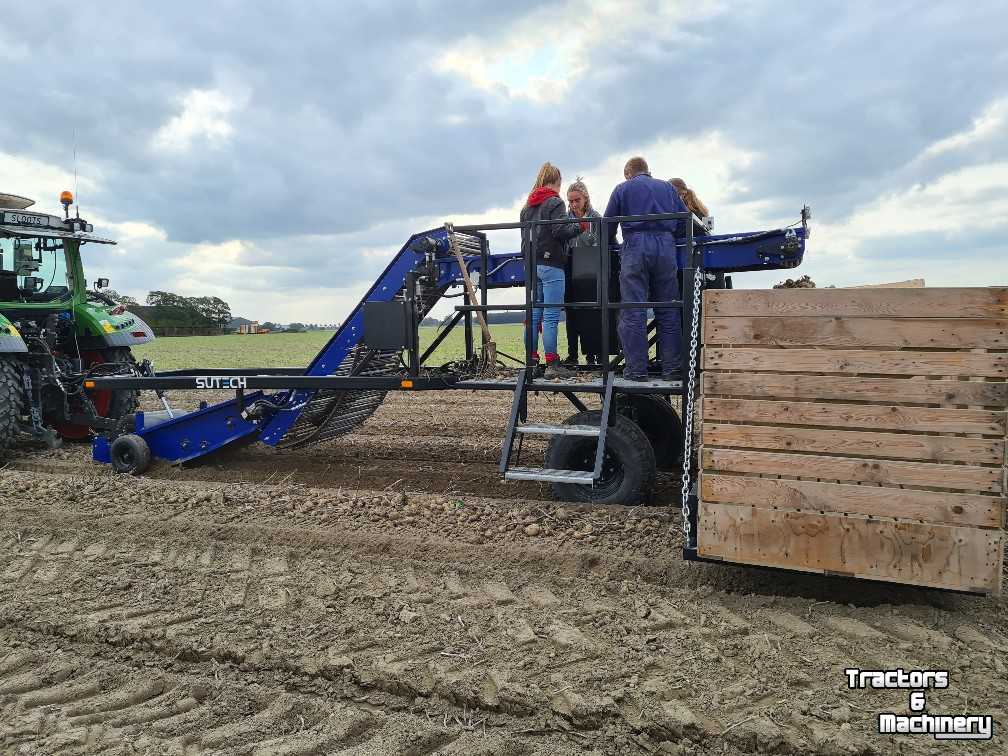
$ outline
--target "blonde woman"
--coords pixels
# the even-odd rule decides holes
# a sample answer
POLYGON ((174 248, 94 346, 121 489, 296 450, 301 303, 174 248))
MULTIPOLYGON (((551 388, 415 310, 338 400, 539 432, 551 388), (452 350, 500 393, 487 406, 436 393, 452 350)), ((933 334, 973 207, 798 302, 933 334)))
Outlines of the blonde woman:
MULTIPOLYGON (((573 222, 522 227, 522 253, 535 267, 536 283, 535 302, 544 305, 533 310, 531 333, 526 335, 531 343, 533 359, 539 360, 539 329, 541 324, 546 365, 545 378, 569 377, 573 374, 561 366, 557 350, 558 325, 564 300, 566 267, 569 241, 581 233, 580 224, 573 222)), ((540 169, 526 203, 520 214, 520 221, 558 220, 567 217, 566 207, 559 194, 562 181, 560 170, 547 161, 540 169)))
MULTIPOLYGON (((579 220, 581 233, 570 243, 570 259, 566 267, 565 302, 579 301, 573 293, 572 278, 572 262, 575 255, 585 254, 598 255, 598 249, 600 226, 584 220, 579 220)), ((571 216, 578 219, 599 218, 599 213, 591 206, 590 195, 583 180, 580 176, 567 188, 567 200, 571 216)), ((584 347, 585 341, 582 331, 583 324, 579 323, 581 313, 569 310, 566 317, 568 352, 564 365, 576 366, 579 362, 579 340, 584 347)), ((585 347, 586 361, 588 365, 596 364, 598 357, 585 347)))
POLYGON ((685 181, 680 178, 673 178, 668 181, 676 190, 690 212, 701 218, 707 217, 709 213, 708 209, 695 193, 692 189, 688 188, 685 181))

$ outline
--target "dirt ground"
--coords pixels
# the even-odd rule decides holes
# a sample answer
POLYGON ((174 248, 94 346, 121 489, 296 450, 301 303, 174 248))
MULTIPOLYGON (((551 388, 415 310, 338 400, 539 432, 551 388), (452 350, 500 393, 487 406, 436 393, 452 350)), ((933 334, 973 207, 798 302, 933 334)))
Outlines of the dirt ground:
MULTIPOLYGON (((545 486, 501 483, 495 466, 510 395, 449 393, 394 395, 359 432, 330 446, 283 453, 259 446, 236 450, 208 465, 189 469, 158 466, 142 479, 119 477, 89 460, 89 445, 15 450, 0 473, 0 754, 493 754, 1008 753, 1008 608, 1003 600, 849 580, 682 561, 676 478, 663 476, 657 497, 671 506, 588 509, 552 501, 545 486), (996 718, 994 742, 949 744, 924 736, 881 737, 874 734, 877 711, 907 712, 907 691, 848 691, 843 669, 850 666, 949 669, 950 687, 927 694, 929 713, 990 713, 996 718)), ((559 420, 573 412, 564 402, 540 397, 532 405, 537 420, 559 420)))

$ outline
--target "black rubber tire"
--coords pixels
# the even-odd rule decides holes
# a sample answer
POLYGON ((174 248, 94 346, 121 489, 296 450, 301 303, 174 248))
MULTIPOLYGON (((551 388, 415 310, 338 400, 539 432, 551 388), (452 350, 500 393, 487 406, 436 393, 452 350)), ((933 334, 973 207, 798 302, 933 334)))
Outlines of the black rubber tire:
POLYGON ((675 408, 663 396, 652 394, 625 394, 619 396, 612 406, 618 413, 634 422, 647 436, 654 450, 657 469, 664 472, 676 471, 680 470, 683 456, 683 429, 681 419, 675 408))
POLYGON ((138 475, 143 473, 149 466, 151 459, 150 448, 144 439, 134 433, 128 433, 117 437, 112 443, 110 448, 111 464, 114 470, 119 473, 138 475))
MULTIPOLYGON (((611 413, 607 433, 603 476, 594 486, 568 483, 554 483, 552 487, 555 497, 561 500, 602 504, 640 505, 648 503, 652 497, 656 475, 656 467, 654 451, 644 432, 632 421, 617 413, 611 413)), ((555 435, 548 446, 545 466, 552 469, 575 470, 593 470, 597 441, 596 437, 555 435)), ((598 409, 578 413, 566 420, 565 424, 599 426, 602 414, 598 409)))
MULTIPOLYGON (((107 416, 112 419, 119 419, 135 412, 139 406, 139 391, 130 389, 113 390, 107 416)), ((106 362, 123 362, 133 364, 135 360, 130 349, 126 346, 101 350, 106 362)))
POLYGON ((24 400, 21 363, 15 357, 6 354, 0 354, 0 452, 11 445, 18 434, 18 420, 23 408, 24 400))

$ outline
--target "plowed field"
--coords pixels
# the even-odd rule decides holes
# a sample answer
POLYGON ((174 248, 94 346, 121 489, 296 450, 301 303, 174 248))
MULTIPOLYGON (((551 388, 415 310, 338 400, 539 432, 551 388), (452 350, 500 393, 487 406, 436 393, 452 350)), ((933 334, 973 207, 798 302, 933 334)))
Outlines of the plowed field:
MULTIPOLYGON (((0 478, 0 752, 22 754, 492 754, 1007 753, 1004 725, 1008 694, 1008 611, 1005 601, 903 587, 682 561, 676 479, 663 477, 658 498, 672 506, 588 509, 552 501, 545 487, 500 483, 495 464, 510 395, 449 393, 393 395, 366 425, 334 445, 283 453, 252 446, 191 470, 157 466, 143 479, 122 478, 89 461, 89 446, 15 450, 0 478), (907 712, 907 691, 848 691, 843 669, 850 666, 949 669, 950 687, 927 694, 929 712, 990 714, 996 718, 994 743, 948 744, 923 736, 882 737, 874 733, 877 711, 907 712)), ((559 420, 573 412, 564 401, 535 398, 536 420, 559 420)))

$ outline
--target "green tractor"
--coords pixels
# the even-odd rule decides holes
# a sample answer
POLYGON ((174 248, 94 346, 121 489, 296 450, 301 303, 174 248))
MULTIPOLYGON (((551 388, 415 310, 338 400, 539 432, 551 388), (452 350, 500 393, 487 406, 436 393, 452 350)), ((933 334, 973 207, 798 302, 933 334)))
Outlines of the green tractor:
POLYGON ((58 446, 62 439, 81 440, 90 438, 93 431, 114 428, 137 408, 137 392, 131 390, 99 391, 88 387, 88 379, 98 375, 146 373, 150 364, 137 365, 130 347, 151 341, 155 335, 145 322, 99 291, 108 285, 107 279, 98 279, 90 292, 84 274, 80 248, 86 244, 112 244, 116 242, 92 235, 93 227, 79 217, 70 218, 71 192, 63 192, 60 198, 65 217, 27 210, 35 203, 20 196, 0 193, 0 450, 6 449, 21 434, 58 446))

